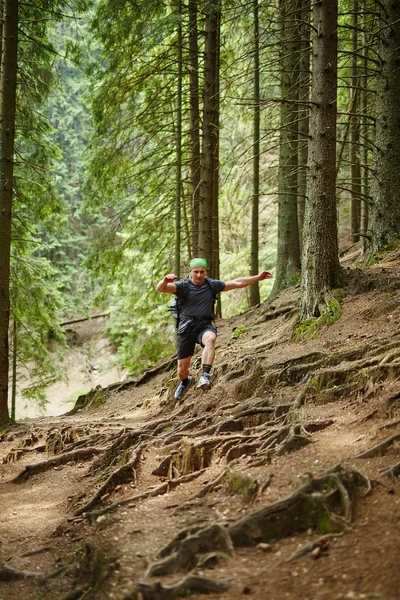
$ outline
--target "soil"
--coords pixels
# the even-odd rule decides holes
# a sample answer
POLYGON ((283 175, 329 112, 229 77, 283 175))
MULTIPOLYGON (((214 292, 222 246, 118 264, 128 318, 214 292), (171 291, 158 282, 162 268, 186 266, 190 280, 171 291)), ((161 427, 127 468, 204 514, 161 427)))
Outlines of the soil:
MULTIPOLYGON (((298 318, 300 290, 297 286, 237 317, 218 321, 218 344, 212 389, 205 392, 192 387, 179 405, 172 400, 177 381, 175 357, 168 357, 141 375, 82 394, 71 412, 60 416, 20 420, 7 428, 0 444, 0 600, 79 599, 160 600, 188 595, 195 600, 207 592, 222 600, 250 597, 254 600, 378 598, 385 600, 400 599, 400 467, 400 253, 396 252, 367 268, 357 263, 357 256, 345 258, 346 283, 340 319, 310 337, 294 342, 292 333, 298 318)), ((193 375, 198 378, 200 354, 193 361, 193 375)))

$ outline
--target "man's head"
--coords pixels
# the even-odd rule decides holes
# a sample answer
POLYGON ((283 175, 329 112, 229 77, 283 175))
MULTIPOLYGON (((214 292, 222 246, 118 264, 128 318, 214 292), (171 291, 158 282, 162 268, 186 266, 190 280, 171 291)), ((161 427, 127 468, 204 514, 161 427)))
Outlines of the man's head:
POLYGON ((189 264, 190 273, 192 280, 196 285, 200 285, 204 282, 207 272, 207 260, 204 258, 193 258, 189 264))

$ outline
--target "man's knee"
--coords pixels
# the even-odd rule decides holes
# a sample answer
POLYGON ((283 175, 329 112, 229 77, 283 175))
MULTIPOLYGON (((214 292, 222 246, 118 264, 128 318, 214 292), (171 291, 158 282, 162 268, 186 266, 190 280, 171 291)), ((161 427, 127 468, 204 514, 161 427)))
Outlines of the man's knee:
POLYGON ((216 340, 216 335, 215 333, 211 331, 206 331, 208 332, 205 332, 202 338, 202 342, 203 346, 207 347, 211 347, 215 346, 216 340))

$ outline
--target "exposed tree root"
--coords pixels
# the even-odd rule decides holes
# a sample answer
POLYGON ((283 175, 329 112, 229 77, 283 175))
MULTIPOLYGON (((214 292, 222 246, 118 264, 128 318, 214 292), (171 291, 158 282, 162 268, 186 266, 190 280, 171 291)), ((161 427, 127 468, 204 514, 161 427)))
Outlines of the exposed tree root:
POLYGON ((320 531, 329 530, 334 532, 347 529, 351 521, 352 515, 352 503, 357 487, 368 484, 367 480, 359 473, 351 470, 343 470, 340 465, 319 478, 315 479, 310 475, 307 481, 290 496, 286 499, 247 514, 228 528, 228 532, 235 546, 250 546, 262 542, 266 542, 312 528, 320 531))
POLYGON ((392 479, 396 479, 400 474, 400 463, 396 463, 398 464, 394 465, 388 469, 382 470, 381 469, 380 474, 388 477, 392 479))
POLYGON ((92 474, 104 471, 110 467, 112 467, 120 461, 133 446, 135 446, 144 439, 148 439, 148 436, 140 430, 130 430, 128 431, 124 429, 118 435, 102 455, 98 459, 94 461, 90 469, 92 474))
POLYGON ((301 390, 297 402, 298 406, 303 403, 307 395, 317 396, 320 401, 333 401, 341 397, 350 395, 355 397, 359 394, 375 392, 380 381, 397 379, 400 375, 400 365, 399 332, 395 332, 392 339, 381 340, 374 344, 363 344, 356 348, 347 349, 334 353, 311 353, 285 362, 271 365, 266 373, 261 372, 258 363, 251 364, 246 371, 248 375, 236 384, 235 396, 240 399, 251 396, 267 387, 274 388, 278 385, 291 386, 301 383, 307 388, 301 390))
POLYGON ((28 465, 14 478, 9 483, 20 483, 25 481, 35 474, 41 473, 60 465, 68 464, 68 462, 90 460, 96 455, 102 453, 105 449, 93 447, 91 448, 86 448, 77 450, 67 453, 58 455, 53 458, 38 463, 33 465, 28 465))
POLYGON ((19 461, 29 453, 38 452, 45 452, 46 448, 44 444, 33 448, 20 448, 12 449, 3 459, 3 464, 7 464, 19 461))
POLYGON ((51 547, 44 547, 38 549, 32 550, 9 558, 0 570, 0 581, 4 581, 8 582, 17 581, 28 579, 35 579, 43 581, 53 578, 59 575, 64 569, 60 568, 48 574, 42 572, 21 570, 14 567, 10 564, 13 560, 29 557, 45 552, 51 551, 51 547))
POLYGON ((140 583, 137 586, 138 597, 142 600, 171 600, 175 598, 196 594, 203 594, 220 593, 232 587, 225 583, 215 581, 194 575, 190 575, 173 586, 163 586, 158 582, 154 584, 140 583))
POLYGON ((198 498, 201 498, 210 493, 222 482, 225 477, 227 473, 227 469, 224 469, 220 475, 219 475, 212 481, 203 487, 198 493, 193 496, 192 496, 191 500, 198 498))
POLYGON ((136 480, 136 471, 140 458, 143 447, 140 443, 134 452, 134 456, 125 465, 121 466, 114 471, 92 497, 90 500, 81 507, 75 511, 74 515, 78 516, 89 511, 94 506, 101 501, 102 497, 112 492, 117 485, 136 480))
POLYGON ((85 543, 82 548, 77 561, 74 566, 74 575, 75 587, 63 600, 71 600, 83 598, 86 592, 101 589, 104 583, 115 568, 115 562, 109 559, 107 560, 102 550, 89 543, 85 543))
POLYGON ((387 450, 396 442, 400 440, 400 433, 399 433, 383 441, 377 445, 370 449, 360 453, 355 456, 355 458, 359 458, 363 459, 367 458, 371 458, 385 455, 387 450))
POLYGON ((183 570, 191 570, 198 564, 199 556, 215 551, 219 551, 230 556, 233 554, 233 548, 231 540, 225 528, 218 524, 214 524, 204 527, 192 527, 182 531, 165 547, 157 554, 158 560, 148 566, 145 576, 159 576, 174 573, 183 570))
POLYGON ((134 495, 114 503, 102 509, 96 511, 88 512, 84 515, 91 520, 96 519, 97 517, 113 511, 121 506, 128 505, 132 505, 137 502, 146 498, 153 497, 167 493, 176 487, 184 483, 188 483, 204 473, 205 470, 201 470, 179 478, 177 479, 172 479, 165 482, 149 491, 134 495))
POLYGON ((311 542, 295 552, 288 558, 280 562, 277 566, 287 563, 293 562, 297 560, 308 553, 313 552, 316 548, 320 548, 327 551, 329 545, 329 541, 338 537, 345 535, 348 532, 337 532, 339 533, 327 534, 320 537, 316 541, 311 542))
POLYGON ((18 581, 27 579, 31 578, 40 579, 44 579, 46 574, 38 572, 26 571, 16 569, 12 566, 4 565, 0 570, 0 581, 10 582, 13 581, 18 581))

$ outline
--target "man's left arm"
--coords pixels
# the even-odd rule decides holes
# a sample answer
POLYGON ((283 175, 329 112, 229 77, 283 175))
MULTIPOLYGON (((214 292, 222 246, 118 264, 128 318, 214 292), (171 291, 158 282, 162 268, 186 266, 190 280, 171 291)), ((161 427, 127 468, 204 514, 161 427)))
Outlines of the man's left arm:
POLYGON ((232 280, 226 282, 224 287, 223 292, 229 291, 235 289, 247 287, 259 281, 267 279, 272 278, 272 274, 268 271, 265 270, 254 276, 239 277, 232 280))

